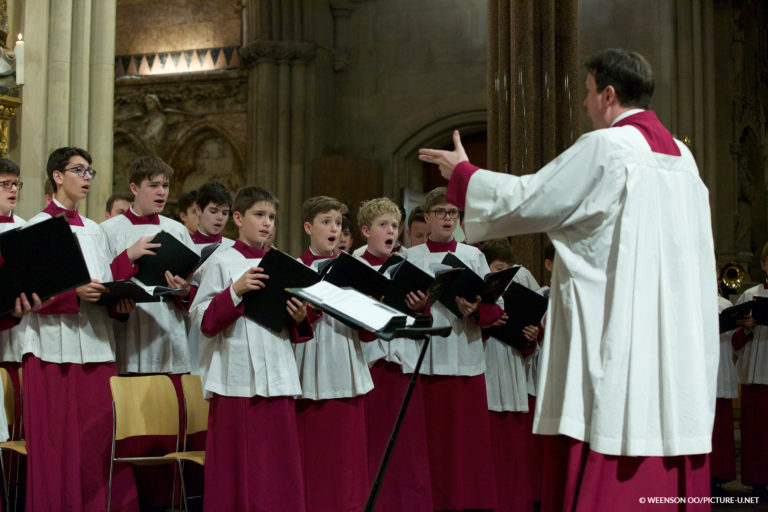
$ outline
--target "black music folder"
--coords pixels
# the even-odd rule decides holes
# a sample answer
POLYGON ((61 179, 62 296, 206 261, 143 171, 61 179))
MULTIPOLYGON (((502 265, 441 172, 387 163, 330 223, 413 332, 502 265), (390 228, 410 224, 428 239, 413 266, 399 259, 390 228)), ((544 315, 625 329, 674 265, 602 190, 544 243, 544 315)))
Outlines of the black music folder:
POLYGON ((384 296, 389 286, 389 280, 367 264, 346 253, 342 252, 335 258, 328 258, 329 262, 321 262, 328 266, 319 266, 323 281, 331 283, 341 288, 346 287, 351 287, 366 295, 379 299, 384 296))
POLYGON ((62 215, 38 223, 0 234, 0 256, 4 260, 0 272, 0 316, 14 311, 15 299, 23 292, 31 300, 31 294, 36 292, 42 301, 61 293, 89 283, 91 279, 78 242, 66 220, 62 215))
POLYGON ((388 288, 384 296, 384 303, 406 314, 409 312, 405 301, 408 293, 420 291, 426 294, 434 281, 432 276, 407 260, 399 256, 392 256, 385 262, 379 270, 380 273, 389 276, 390 280, 388 288))
POLYGON ((720 312, 719 317, 719 329, 720 333, 729 331, 738 328, 737 320, 745 319, 751 314, 755 320, 756 325, 768 325, 768 297, 755 296, 753 299, 737 305, 729 307, 720 312))
POLYGON ((517 349, 530 348, 534 346, 535 342, 527 340, 522 333, 523 328, 530 325, 538 325, 547 309, 548 299, 518 283, 511 283, 504 293, 504 310, 508 317, 505 325, 490 327, 485 330, 487 334, 517 349))
POLYGON ((171 288, 164 286, 146 287, 132 280, 120 280, 118 281, 100 283, 109 290, 102 295, 96 304, 106 305, 110 305, 118 302, 123 299, 130 299, 137 303, 154 302, 159 302, 162 298, 184 289, 180 288, 171 288))
POLYGON ((318 282, 320 278, 316 272, 299 261, 276 249, 270 249, 258 265, 269 278, 264 281, 265 287, 259 290, 250 291, 243 295, 244 309, 244 315, 250 319, 271 330, 278 333, 288 326, 293 320, 286 309, 286 301, 293 295, 285 289, 307 287, 318 282))
POLYGON ((456 256, 449 252, 442 260, 442 264, 452 268, 437 271, 432 285, 430 289, 430 295, 433 301, 439 301, 457 317, 462 317, 455 299, 461 297, 470 302, 474 302, 477 296, 481 295, 481 302, 488 303, 494 303, 509 285, 520 266, 511 267, 502 271, 489 273, 483 278, 478 275, 456 256))
POLYGON ((161 243, 160 247, 153 249, 154 255, 144 255, 136 260, 138 271, 134 278, 148 286, 168 286, 164 271, 169 271, 173 274, 188 279, 197 268, 215 251, 219 244, 213 244, 203 249, 203 253, 199 256, 191 249, 168 232, 162 230, 152 239, 152 243, 161 243))

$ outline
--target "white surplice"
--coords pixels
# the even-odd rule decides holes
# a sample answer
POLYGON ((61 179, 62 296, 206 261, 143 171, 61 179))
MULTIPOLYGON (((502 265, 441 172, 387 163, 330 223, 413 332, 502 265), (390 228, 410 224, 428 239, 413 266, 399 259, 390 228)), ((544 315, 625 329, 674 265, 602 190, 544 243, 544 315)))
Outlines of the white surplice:
MULTIPOLYGON (((720 354, 717 379, 717 398, 737 398, 739 394, 737 373, 734 361, 734 353, 732 343, 732 338, 734 331, 730 330, 720 334, 720 354)), ((730 301, 722 297, 718 297, 718 309, 720 313, 725 309, 733 305, 730 301)))
MULTIPOLYGON (((739 381, 743 384, 757 384, 768 385, 768 326, 755 325, 752 339, 745 344, 737 353, 736 367, 739 381)), ((762 283, 745 291, 737 300, 737 305, 752 300, 755 296, 768 297, 768 291, 762 283)))
MULTIPOLYGON (((138 304, 125 323, 115 323, 117 346, 117 365, 119 373, 185 373, 190 371, 190 363, 185 318, 186 314, 171 301, 167 301, 143 303, 138 304)), ((99 224, 106 236, 109 249, 109 257, 114 258, 131 246, 142 236, 155 235, 163 229, 194 251, 194 245, 188 232, 184 225, 167 217, 159 216, 159 224, 133 224, 126 215, 118 215, 99 224)))
MULTIPOLYGON (((458 318, 439 302, 432 302, 430 310, 433 320, 433 326, 451 325, 452 330, 448 337, 432 336, 421 367, 421 374, 429 375, 476 376, 484 373, 486 369, 481 329, 467 318, 458 318)), ((490 271, 485 257, 479 249, 469 245, 458 243, 454 255, 458 258, 479 276, 484 276, 490 271)), ((407 260, 431 275, 435 273, 429 268, 433 264, 441 263, 447 252, 430 252, 427 244, 421 244, 408 250, 407 260)))
POLYGON ((535 174, 521 177, 481 170, 473 173, 467 190, 465 228, 468 239, 474 241, 528 233, 546 232, 557 250, 541 362, 534 430, 538 434, 560 434, 589 443, 592 451, 610 455, 668 456, 711 452, 718 358, 717 294, 714 276, 716 272, 708 195, 690 151, 678 141, 681 157, 655 153, 637 128, 625 126, 592 131, 535 174))
MULTIPOLYGON (((257 396, 268 397, 301 395, 301 391, 296 364, 287 328, 278 335, 243 316, 238 319, 216 336, 208 337, 200 333, 200 352, 199 367, 206 398, 210 398, 212 393, 233 397, 250 397, 257 396)), ((194 328, 199 332, 205 311, 216 296, 229 287, 249 269, 257 266, 261 259, 247 259, 234 247, 216 250, 206 263, 199 290, 190 308, 190 314, 194 328)), ((231 293, 234 305, 238 305, 243 299, 231 293)))
MULTIPOLYGON (((0 332, 0 362, 13 362, 20 363, 22 358, 21 347, 21 342, 22 332, 18 325, 10 329, 0 332)), ((0 233, 21 227, 25 224, 25 220, 13 214, 13 222, 8 222, 0 223, 0 233)))
MULTIPOLYGON (((21 354, 30 353, 44 361, 60 364, 65 363, 74 363, 78 364, 115 361, 115 338, 106 306, 80 300, 78 314, 41 314, 31 313, 24 316, 19 328, 23 329, 21 348, 21 354)), ((106 240, 98 225, 90 219, 80 216, 84 226, 69 226, 75 235, 91 278, 105 283, 112 280, 106 240)), ((27 227, 51 218, 50 214, 41 212, 30 219, 24 226, 27 227)), ((61 203, 54 199, 55 203, 61 208, 61 203)))
MULTIPOLYGON (((528 412, 528 388, 525 361, 521 351, 491 336, 485 341, 485 354, 486 368, 485 377, 488 406, 489 411, 502 412, 510 411, 521 412, 528 412)), ((532 274, 524 267, 520 266, 512 281, 520 284, 534 291, 538 290, 539 286, 532 274)))

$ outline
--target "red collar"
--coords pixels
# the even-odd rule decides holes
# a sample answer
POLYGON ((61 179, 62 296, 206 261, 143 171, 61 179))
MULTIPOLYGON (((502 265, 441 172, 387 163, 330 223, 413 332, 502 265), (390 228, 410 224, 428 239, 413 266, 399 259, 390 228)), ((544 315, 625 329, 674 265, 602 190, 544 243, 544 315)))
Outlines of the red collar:
POLYGON ((457 247, 457 241, 453 238, 447 242, 437 242, 432 240, 428 238, 426 244, 430 252, 434 253, 437 252, 455 252, 457 247))
POLYGON ((337 257, 335 255, 327 257, 325 256, 320 256, 313 254, 309 247, 300 257, 301 261, 306 265, 311 266, 313 262, 318 260, 337 257))
POLYGON ((383 264, 383 263, 387 261, 388 257, 378 257, 374 255, 367 250, 360 256, 372 266, 379 266, 383 264))
POLYGON ((242 254, 245 258, 250 259, 263 258, 266 253, 266 250, 250 246, 238 239, 235 242, 233 246, 236 250, 242 254))
POLYGON ((190 236, 195 244, 210 244, 214 243, 221 242, 223 238, 221 232, 217 235, 207 235, 203 233, 198 229, 190 236))
POLYGON ((64 214, 68 224, 71 226, 85 226, 80 216, 76 210, 68 210, 59 206, 52 200, 46 207, 43 212, 53 216, 64 214))
POLYGON ((159 225, 159 214, 155 213, 150 215, 142 216, 136 215, 130 208, 122 212, 130 221, 134 225, 159 225))
POLYGON ((653 152, 677 156, 681 156, 680 150, 669 132, 661 123, 654 112, 649 110, 645 110, 628 116, 613 124, 613 127, 632 126, 638 129, 645 138, 653 152))
POLYGON ((13 223, 14 221, 13 213, 10 214, 12 215, 6 216, 0 216, 0 223, 13 223))

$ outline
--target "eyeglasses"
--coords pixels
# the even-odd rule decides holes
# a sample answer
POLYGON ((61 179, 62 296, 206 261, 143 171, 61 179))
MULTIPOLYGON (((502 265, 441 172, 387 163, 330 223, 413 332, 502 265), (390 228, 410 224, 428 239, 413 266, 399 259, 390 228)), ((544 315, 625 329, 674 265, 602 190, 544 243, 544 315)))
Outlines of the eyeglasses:
POLYGON ((21 181, 18 181, 4 180, 5 181, 0 181, 0 187, 1 189, 10 191, 15 185, 18 191, 22 190, 23 184, 21 181))
POLYGON ((85 178, 88 174, 92 179, 98 172, 91 167, 85 168, 81 166, 76 166, 71 168, 65 168, 62 172, 71 171, 81 178, 85 178))
POLYGON ((459 215, 459 210, 454 208, 447 210, 442 208, 438 208, 430 211, 430 213, 434 214, 437 218, 445 218, 447 214, 451 218, 457 218, 459 215))

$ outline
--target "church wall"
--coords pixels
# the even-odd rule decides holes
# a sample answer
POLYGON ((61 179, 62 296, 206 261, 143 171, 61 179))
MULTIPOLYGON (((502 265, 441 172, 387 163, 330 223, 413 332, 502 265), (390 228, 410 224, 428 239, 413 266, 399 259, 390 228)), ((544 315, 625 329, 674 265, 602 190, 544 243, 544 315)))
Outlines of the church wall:
MULTIPOLYGON (((333 129, 325 132, 321 154, 340 154, 374 160, 383 167, 383 193, 398 198, 402 187, 408 184, 408 177, 395 178, 392 169, 394 156, 398 149, 412 138, 423 136, 423 132, 439 121, 466 112, 484 111, 487 103, 486 57, 487 37, 487 9, 485 0, 428 0, 417 2, 406 0, 387 0, 355 3, 344 36, 348 41, 348 63, 334 73, 332 85, 333 129)), ((441 128, 440 146, 450 143, 450 127, 441 128)), ((404 158, 415 158, 416 147, 404 158)))
POLYGON ((168 0, 117 0, 116 55, 125 55, 219 47, 237 46, 241 44, 241 24, 240 9, 234 0, 196 0, 190 1, 168 0))

